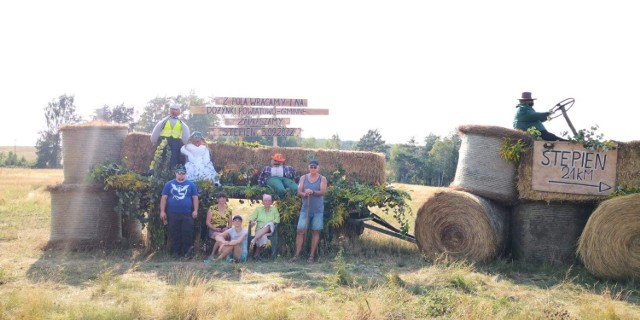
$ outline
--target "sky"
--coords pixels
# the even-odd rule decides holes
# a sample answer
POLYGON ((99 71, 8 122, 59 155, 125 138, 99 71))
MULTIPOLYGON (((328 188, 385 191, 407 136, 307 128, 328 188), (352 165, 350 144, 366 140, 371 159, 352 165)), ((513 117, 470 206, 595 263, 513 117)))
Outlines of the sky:
MULTIPOLYGON (((442 136, 453 134, 458 126, 470 124, 511 127, 517 101, 522 91, 532 91, 537 112, 549 111, 558 101, 571 97, 577 100, 568 115, 576 130, 598 126, 605 139, 624 141, 639 140, 637 113, 640 69, 640 47, 637 43, 640 24, 633 1, 468 1, 238 1, 24 1, 0 2, 0 89, 5 117, 0 146, 33 146, 45 125, 44 108, 62 94, 74 95, 77 112, 87 119, 102 105, 135 107, 139 115, 148 101, 156 97, 183 95, 193 92, 200 97, 235 97, 308 99, 309 108, 329 109, 329 116, 292 116, 290 127, 303 128, 302 137, 329 138, 336 133, 343 140, 358 140, 371 129, 377 129, 387 143, 402 143, 414 138, 420 142, 431 133, 442 136)), ((561 117, 545 123, 548 130, 559 135, 570 128, 561 117)))

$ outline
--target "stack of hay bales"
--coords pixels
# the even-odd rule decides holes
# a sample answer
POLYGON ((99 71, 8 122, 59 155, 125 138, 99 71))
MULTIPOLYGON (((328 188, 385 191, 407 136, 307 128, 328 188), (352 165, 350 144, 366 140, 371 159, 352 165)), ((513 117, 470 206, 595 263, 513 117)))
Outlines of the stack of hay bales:
POLYGON ((504 138, 515 140, 521 139, 530 142, 530 136, 520 131, 500 127, 470 126, 460 126, 457 131, 461 138, 460 154, 455 178, 449 188, 443 189, 428 197, 417 213, 415 229, 418 246, 427 257, 435 258, 445 254, 453 257, 470 259, 474 261, 484 261, 495 257, 503 253, 508 245, 510 205, 516 201, 515 180, 516 168, 514 164, 502 159, 499 152, 504 138))
MULTIPOLYGON (((260 170, 269 163, 272 155, 280 152, 286 159, 286 163, 292 166, 301 174, 306 173, 309 159, 318 159, 323 172, 332 172, 341 168, 346 170, 347 179, 369 184, 386 184, 385 163, 384 154, 368 152, 276 147, 252 148, 220 143, 208 143, 212 161, 216 170, 222 173, 226 167, 242 167, 260 170)), ((156 146, 150 140, 150 134, 132 133, 126 136, 122 150, 122 162, 129 168, 138 172, 142 173, 149 169, 149 165, 153 157, 156 146)))
MULTIPOLYGON (((601 278, 616 279, 640 279, 640 194, 631 194, 625 196, 617 197, 604 201, 598 206, 589 219, 579 239, 577 253, 587 269, 593 274, 601 278)), ((617 184, 627 187, 640 187, 640 140, 618 144, 618 159, 616 177, 617 184)))
POLYGON ((125 125, 110 124, 102 122, 92 122, 78 125, 67 125, 61 129, 63 153, 64 181, 61 185, 51 186, 47 189, 51 192, 51 226, 50 245, 72 247, 100 244, 120 240, 122 236, 121 225, 121 217, 114 210, 118 200, 113 193, 104 190, 101 186, 87 183, 87 177, 92 167, 105 161, 119 162, 122 145, 128 129, 125 125))

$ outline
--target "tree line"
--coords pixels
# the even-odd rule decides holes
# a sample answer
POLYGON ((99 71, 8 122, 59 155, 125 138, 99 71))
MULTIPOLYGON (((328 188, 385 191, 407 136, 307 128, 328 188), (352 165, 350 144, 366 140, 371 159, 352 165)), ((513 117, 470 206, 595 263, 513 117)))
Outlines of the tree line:
MULTIPOLYGON (((284 147, 295 147, 328 149, 369 151, 383 153, 387 161, 387 174, 389 182, 441 186, 447 185, 453 180, 457 164, 460 139, 454 134, 445 137, 429 134, 420 144, 413 138, 402 144, 387 145, 377 129, 371 129, 357 141, 342 141, 337 133, 329 139, 324 139, 293 137, 278 137, 278 145, 284 147)), ((187 95, 157 97, 148 101, 139 117, 136 114, 135 108, 122 104, 114 106, 105 105, 95 110, 90 120, 99 120, 127 125, 130 131, 151 132, 158 121, 167 116, 167 106, 172 103, 177 103, 183 106, 183 119, 193 131, 201 131, 208 141, 223 142, 237 142, 238 137, 208 137, 208 127, 218 126, 223 119, 217 115, 193 114, 189 112, 189 107, 209 104, 213 104, 213 98, 200 98, 192 92, 187 95)), ((46 126, 40 133, 36 145, 36 168, 62 168, 62 156, 60 128, 64 125, 79 123, 85 121, 76 111, 73 95, 62 95, 47 104, 44 109, 46 126)), ((272 145, 273 137, 244 137, 245 142, 263 145, 272 145)))

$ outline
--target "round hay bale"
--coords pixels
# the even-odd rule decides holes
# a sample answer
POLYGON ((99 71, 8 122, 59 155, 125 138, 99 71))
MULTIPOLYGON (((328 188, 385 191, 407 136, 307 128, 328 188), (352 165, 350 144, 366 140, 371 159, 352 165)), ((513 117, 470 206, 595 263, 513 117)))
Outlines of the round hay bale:
POLYGON ((51 193, 51 219, 50 242, 77 242, 77 240, 95 240, 114 241, 121 240, 121 216, 114 210, 118 200, 113 192, 103 190, 102 186, 98 185, 76 184, 61 184, 47 188, 51 193))
POLYGON ((120 158, 121 150, 125 136, 127 135, 128 129, 126 125, 122 125, 110 124, 102 122, 93 122, 80 125, 69 125, 61 128, 63 159, 64 182, 72 184, 85 182, 86 178, 92 167, 105 161, 109 160, 115 163, 120 163, 120 158))
POLYGON ((593 209, 593 205, 549 203, 541 202, 525 202, 517 204, 513 210, 511 230, 512 230, 512 252, 515 258, 521 260, 555 265, 564 264, 571 264, 575 262, 575 250, 578 239, 593 209))
POLYGON ((640 194, 631 194, 604 201, 598 206, 589 219, 579 239, 577 253, 588 270, 597 277, 613 279, 640 278, 640 194))
POLYGON ((454 189, 469 192, 493 200, 506 203, 513 203, 517 200, 516 179, 516 165, 500 157, 500 150, 504 138, 515 140, 521 139, 528 143, 532 140, 529 135, 521 131, 499 127, 475 126, 462 126, 457 129, 461 139, 459 155, 455 178, 450 187, 454 189))
POLYGON ((423 253, 430 259, 435 259, 444 254, 457 258, 467 258, 479 262, 493 258, 502 253, 507 242, 508 228, 508 210, 502 205, 469 193, 450 189, 435 192, 424 202, 417 214, 415 225, 415 234, 418 246, 423 253))

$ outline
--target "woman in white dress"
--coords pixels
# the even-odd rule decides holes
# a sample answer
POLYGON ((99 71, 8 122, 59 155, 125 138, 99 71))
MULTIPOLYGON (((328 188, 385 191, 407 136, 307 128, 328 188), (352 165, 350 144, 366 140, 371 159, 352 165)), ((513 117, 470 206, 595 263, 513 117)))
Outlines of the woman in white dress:
POLYGON ((181 153, 185 155, 187 161, 185 165, 187 175, 186 178, 193 181, 198 180, 211 180, 218 187, 220 184, 216 177, 217 173, 210 159, 210 153, 202 134, 198 131, 196 131, 190 136, 189 143, 181 147, 181 153))

